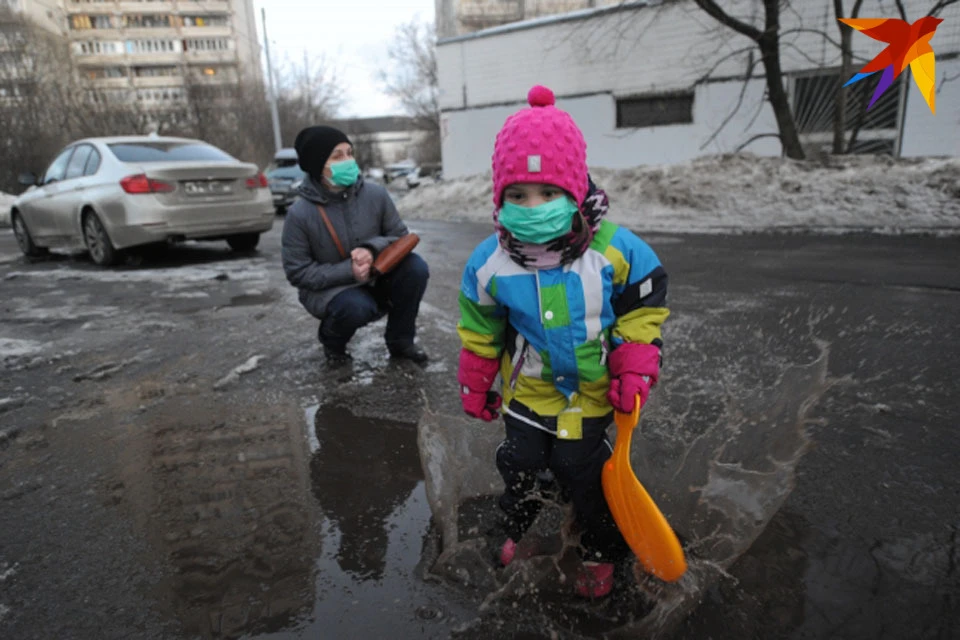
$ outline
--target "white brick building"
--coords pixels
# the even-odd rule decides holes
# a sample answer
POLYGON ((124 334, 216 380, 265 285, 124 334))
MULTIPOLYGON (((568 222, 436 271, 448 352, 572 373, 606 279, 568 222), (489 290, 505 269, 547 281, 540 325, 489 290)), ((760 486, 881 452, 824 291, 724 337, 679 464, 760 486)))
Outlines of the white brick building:
MULTIPOLYGON (((780 141, 768 135, 777 131, 772 109, 764 100, 763 67, 757 62, 747 80, 747 71, 759 53, 751 41, 714 21, 690 0, 671 2, 634 2, 532 20, 440 40, 437 50, 442 121, 444 176, 453 177, 488 172, 494 137, 508 115, 524 105, 528 88, 543 83, 557 94, 558 106, 570 112, 586 134, 590 166, 622 168, 651 163, 677 163, 705 154, 744 150, 763 155, 780 155, 780 141)), ((933 115, 906 72, 869 113, 856 107, 855 112, 867 114, 857 135, 856 151, 893 153, 904 156, 960 154, 960 4, 953 4, 940 14, 944 21, 931 41, 937 56, 937 115, 933 115)), ((823 36, 839 41, 832 0, 807 0, 781 15, 782 61, 787 86, 804 142, 811 147, 830 147, 833 95, 840 50, 823 36)), ((762 25, 762 4, 756 0, 736 0, 721 3, 728 11, 749 22, 762 25)), ((853 33, 854 71, 882 50, 883 45, 859 33, 853 33)), ((892 3, 866 0, 859 17, 897 17, 892 3)), ((903 0, 908 19, 915 20, 928 11, 932 0, 903 0)))

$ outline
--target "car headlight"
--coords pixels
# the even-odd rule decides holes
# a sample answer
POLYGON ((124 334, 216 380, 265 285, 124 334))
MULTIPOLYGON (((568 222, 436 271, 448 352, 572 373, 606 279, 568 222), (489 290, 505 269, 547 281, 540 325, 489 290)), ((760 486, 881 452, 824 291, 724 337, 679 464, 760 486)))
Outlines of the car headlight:
POLYGON ((294 190, 299 189, 303 182, 303 179, 300 179, 293 182, 290 186, 290 190, 294 190))

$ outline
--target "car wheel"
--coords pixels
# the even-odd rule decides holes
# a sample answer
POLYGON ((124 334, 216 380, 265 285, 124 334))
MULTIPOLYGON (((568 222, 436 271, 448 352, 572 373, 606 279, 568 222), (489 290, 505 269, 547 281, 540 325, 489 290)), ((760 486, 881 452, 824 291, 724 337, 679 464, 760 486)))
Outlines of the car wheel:
POLYGON ((103 225, 95 213, 89 212, 83 217, 83 232, 85 244, 93 262, 101 266, 108 266, 116 264, 119 260, 120 254, 114 247, 103 225))
POLYGON ((233 250, 237 252, 252 252, 258 245, 260 237, 260 233, 246 233, 244 234, 236 234, 227 238, 227 242, 231 248, 233 250))
POLYGON ((48 254, 47 248, 38 247, 33 241, 22 217, 17 211, 12 214, 12 223, 14 234, 20 249, 25 256, 30 257, 40 257, 48 254))
POLYGON ((286 207, 282 206, 277 206, 275 209, 276 214, 280 216, 285 216, 286 214, 286 207))

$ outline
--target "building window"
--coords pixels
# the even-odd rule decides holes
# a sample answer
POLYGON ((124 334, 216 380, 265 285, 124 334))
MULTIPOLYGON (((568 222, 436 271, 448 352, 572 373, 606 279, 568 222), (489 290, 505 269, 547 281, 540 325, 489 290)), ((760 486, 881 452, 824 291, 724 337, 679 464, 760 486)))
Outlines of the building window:
POLYGON ((170 16, 162 14, 134 14, 125 16, 125 22, 127 27, 132 28, 162 28, 171 26, 170 16))
POLYGON ((75 15, 71 17, 70 25, 73 30, 106 29, 114 28, 110 15, 75 15))
POLYGON ((84 75, 89 79, 125 78, 126 76, 125 68, 121 67, 95 67, 93 68, 88 68, 83 71, 84 75))
POLYGON ((694 94, 690 93, 641 96, 616 99, 616 128, 639 128, 678 124, 688 124, 693 122, 693 104, 694 94))
POLYGON ((126 41, 126 49, 127 53, 135 54, 146 53, 171 53, 179 51, 177 41, 167 40, 143 39, 139 40, 130 40, 126 41))
POLYGON ((122 48, 118 42, 108 41, 88 41, 74 44, 75 50, 79 55, 110 55, 122 53, 122 48))
POLYGON ((158 77, 179 76, 181 71, 175 66, 138 66, 133 68, 134 75, 137 77, 158 77))
POLYGON ((190 15, 182 17, 182 25, 185 27, 200 27, 223 26, 229 26, 229 18, 225 15, 190 15))
MULTIPOLYGON (((794 116, 800 134, 833 132, 836 87, 840 80, 837 69, 796 76, 793 83, 793 98, 794 116)), ((868 112, 867 108, 882 74, 874 74, 847 88, 847 100, 846 109, 848 130, 855 126, 862 130, 897 130, 899 105, 903 88, 901 80, 893 83, 868 112)))
POLYGON ((20 87, 18 84, 10 83, 5 84, 0 84, 0 98, 17 98, 23 95, 20 87))
POLYGON ((229 40, 225 38, 209 38, 207 39, 190 39, 184 40, 184 49, 187 51, 223 51, 229 49, 229 40))

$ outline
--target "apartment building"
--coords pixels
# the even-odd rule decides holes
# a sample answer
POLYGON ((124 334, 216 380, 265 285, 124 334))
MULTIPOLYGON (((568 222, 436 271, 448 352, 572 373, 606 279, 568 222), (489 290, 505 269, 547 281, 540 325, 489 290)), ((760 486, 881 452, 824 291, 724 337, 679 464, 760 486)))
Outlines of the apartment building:
POLYGON ((443 38, 466 34, 515 22, 581 10, 621 4, 623 0, 436 0, 435 9, 437 32, 438 37, 443 38))
POLYGON ((136 100, 146 108, 175 107, 192 91, 199 90, 213 99, 231 90, 243 79, 260 80, 262 74, 253 0, 0 0, 17 5, 17 9, 47 28, 56 29, 69 40, 70 53, 76 73, 107 99, 121 102, 136 100))

